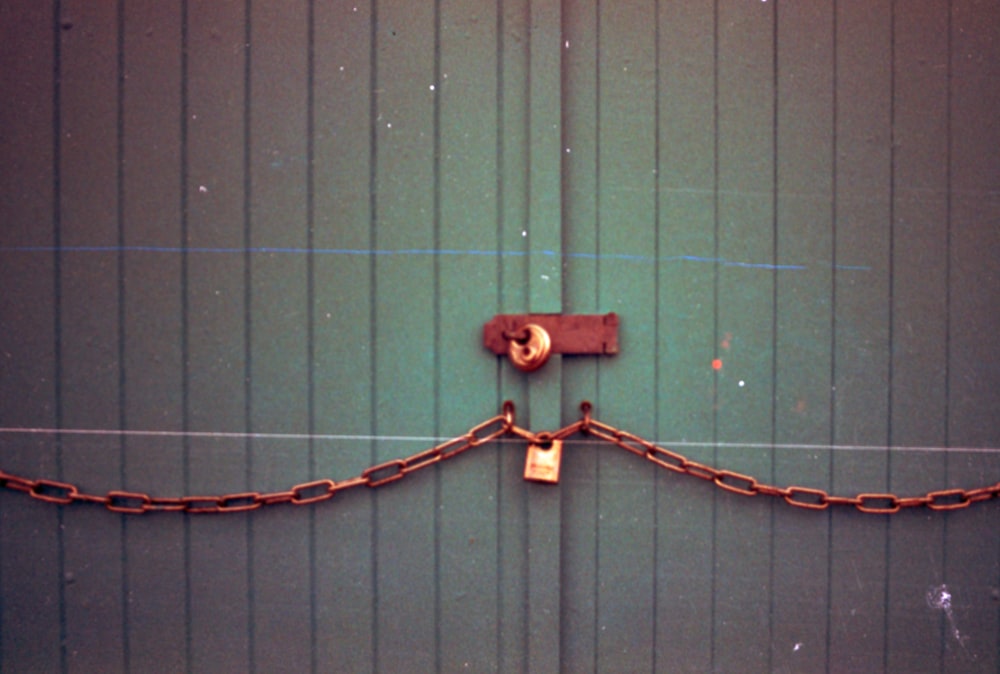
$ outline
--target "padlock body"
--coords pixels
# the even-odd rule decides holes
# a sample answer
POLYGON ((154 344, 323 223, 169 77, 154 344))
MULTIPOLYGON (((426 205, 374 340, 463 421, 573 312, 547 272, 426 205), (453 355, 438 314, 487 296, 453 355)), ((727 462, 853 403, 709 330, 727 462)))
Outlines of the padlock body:
POLYGON ((559 477, 562 447, 562 440, 553 440, 545 445, 535 443, 529 444, 526 458, 524 474, 525 480, 554 484, 558 483, 559 477))

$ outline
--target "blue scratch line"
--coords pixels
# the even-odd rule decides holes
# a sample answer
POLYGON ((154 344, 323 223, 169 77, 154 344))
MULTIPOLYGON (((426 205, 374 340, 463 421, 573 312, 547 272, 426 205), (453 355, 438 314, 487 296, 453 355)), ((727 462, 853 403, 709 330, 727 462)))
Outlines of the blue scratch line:
MULTIPOLYGON (((530 251, 513 251, 462 249, 425 249, 421 248, 393 249, 310 248, 292 247, 191 247, 169 246, 110 246, 0 246, 0 253, 29 253, 33 252, 56 253, 118 253, 127 252, 209 254, 247 254, 330 255, 359 256, 435 256, 525 257, 531 254, 557 258, 560 254, 553 250, 530 251)), ((688 255, 673 255, 662 257, 636 254, 567 252, 561 255, 565 258, 572 259, 615 261, 646 263, 687 262, 719 265, 725 267, 784 271, 789 270, 808 270, 810 266, 802 264, 778 264, 749 262, 716 257, 688 255)), ((832 266, 839 270, 870 271, 871 266, 838 264, 832 266)))

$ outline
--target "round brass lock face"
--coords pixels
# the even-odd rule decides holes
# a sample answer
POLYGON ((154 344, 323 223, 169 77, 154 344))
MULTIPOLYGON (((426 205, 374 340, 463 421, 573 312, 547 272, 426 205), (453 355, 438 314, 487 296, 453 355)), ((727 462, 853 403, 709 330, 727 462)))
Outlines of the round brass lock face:
POLYGON ((530 372, 536 370, 544 365, 551 354, 551 338, 548 332, 540 326, 532 323, 524 326, 520 331, 518 338, 509 340, 508 355, 512 363, 519 369, 526 372, 530 372))

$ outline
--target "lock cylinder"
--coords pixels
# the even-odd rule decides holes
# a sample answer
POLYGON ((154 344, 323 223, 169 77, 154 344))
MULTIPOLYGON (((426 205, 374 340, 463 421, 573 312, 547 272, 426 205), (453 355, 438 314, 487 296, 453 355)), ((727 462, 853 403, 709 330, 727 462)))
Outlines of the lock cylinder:
POLYGON ((508 356, 513 364, 522 371, 529 372, 539 369, 548 361, 552 351, 552 344, 551 337, 546 330, 537 324, 529 323, 510 337, 508 348, 508 356))

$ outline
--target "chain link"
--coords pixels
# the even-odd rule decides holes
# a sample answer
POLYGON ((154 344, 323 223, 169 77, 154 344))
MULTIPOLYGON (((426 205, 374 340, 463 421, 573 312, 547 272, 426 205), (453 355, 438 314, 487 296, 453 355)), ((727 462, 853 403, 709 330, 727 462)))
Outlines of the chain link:
POLYGON ((260 493, 252 491, 211 496, 155 497, 145 493, 114 490, 102 495, 84 493, 74 484, 42 479, 35 480, 0 471, 0 488, 23 492, 41 501, 62 505, 84 503, 103 505, 110 511, 128 514, 142 514, 152 512, 184 512, 194 514, 247 512, 264 506, 287 503, 295 505, 310 505, 331 499, 338 493, 358 486, 379 487, 401 479, 411 473, 495 440, 514 430, 514 405, 508 402, 504 404, 502 413, 473 427, 465 434, 406 458, 390 460, 368 468, 356 477, 339 481, 323 479, 298 484, 285 491, 260 493))
POLYGON ((904 508, 923 506, 940 511, 964 509, 973 504, 1000 496, 1000 483, 969 490, 960 488, 932 491, 922 496, 902 497, 892 493, 862 493, 849 497, 831 495, 825 490, 793 485, 784 488, 760 482, 752 476, 713 467, 693 461, 684 456, 631 433, 589 418, 589 402, 582 406, 585 422, 581 430, 648 460, 664 469, 710 481, 723 490, 746 496, 764 495, 782 498, 789 505, 810 510, 824 510, 832 506, 852 506, 863 513, 878 514, 893 514, 904 508))
POLYGON ((554 440, 562 440, 578 433, 592 436, 641 457, 667 470, 712 482, 722 490, 745 496, 761 495, 781 498, 791 506, 812 510, 824 510, 832 506, 852 506, 863 513, 892 514, 906 508, 923 506, 936 511, 960 510, 980 502, 1000 497, 1000 483, 973 489, 956 488, 932 491, 921 496, 901 497, 891 493, 861 493, 851 497, 832 495, 821 489, 794 485, 781 487, 759 482, 755 477, 697 462, 627 431, 610 426, 591 417, 592 404, 581 402, 581 419, 556 431, 535 433, 515 425, 515 404, 505 401, 500 414, 473 427, 466 433, 408 457, 389 460, 369 467, 358 476, 340 481, 321 479, 298 484, 285 491, 260 493, 252 491, 210 496, 154 497, 146 493, 114 490, 101 495, 83 492, 74 484, 44 479, 35 480, 0 471, 0 487, 25 493, 38 500, 59 505, 82 503, 102 505, 114 513, 141 514, 152 512, 219 513, 244 512, 275 504, 309 505, 332 499, 337 493, 360 486, 377 488, 399 480, 410 474, 506 436, 514 436, 543 446, 554 440))

